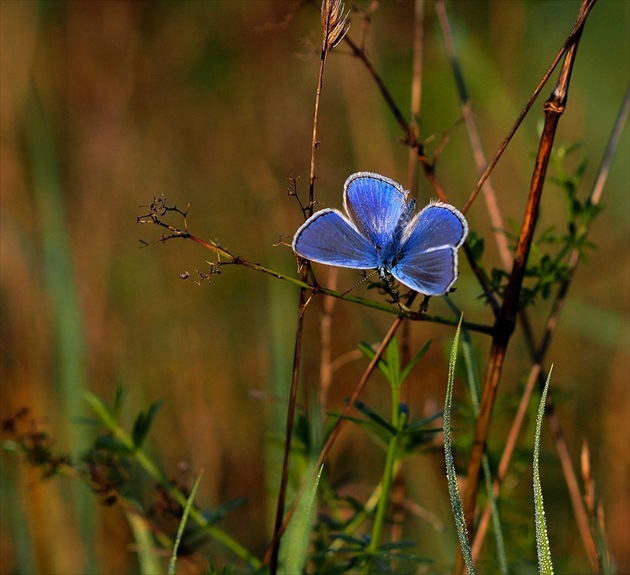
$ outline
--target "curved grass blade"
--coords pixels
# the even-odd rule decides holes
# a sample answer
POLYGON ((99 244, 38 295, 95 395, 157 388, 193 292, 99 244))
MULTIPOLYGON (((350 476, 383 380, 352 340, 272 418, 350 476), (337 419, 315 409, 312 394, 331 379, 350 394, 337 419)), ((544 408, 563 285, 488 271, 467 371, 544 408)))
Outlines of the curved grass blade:
POLYGON ((190 511, 192 507, 203 472, 200 472, 196 479, 189 496, 187 499, 178 528, 175 541, 174 541, 172 553, 168 568, 168 575, 174 575, 177 557, 177 553, 184 531, 190 511))
POLYGON ((316 507, 317 491, 323 468, 323 464, 315 476, 310 470, 307 476, 312 478, 311 483, 306 488, 296 509, 294 516, 285 533, 280 552, 283 559, 280 572, 289 575, 303 572, 307 561, 314 514, 316 507))
POLYGON ((535 511, 535 524, 537 551, 539 566, 539 573, 542 575, 554 575, 545 516, 539 466, 539 458, 542 423, 544 416, 547 393, 549 388, 551 376, 553 369, 553 364, 549 372, 539 405, 536 422, 533 469, 533 480, 535 511))
POLYGON ((444 447, 448 487, 451 504, 463 556, 469 575, 474 575, 475 571, 472 556, 471 548, 468 537, 462 503, 460 496, 452 451, 451 430, 451 421, 452 399, 456 360, 463 315, 462 314, 454 339, 449 360, 449 371, 443 419, 444 447))

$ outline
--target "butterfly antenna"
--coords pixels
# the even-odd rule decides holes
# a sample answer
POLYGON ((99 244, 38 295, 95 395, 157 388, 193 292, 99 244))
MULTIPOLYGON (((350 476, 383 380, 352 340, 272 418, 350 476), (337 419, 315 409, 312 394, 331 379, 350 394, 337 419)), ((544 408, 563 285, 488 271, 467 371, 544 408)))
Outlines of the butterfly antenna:
POLYGON ((364 275, 364 277, 358 282, 350 288, 341 294, 343 296, 347 295, 349 293, 365 282, 373 275, 377 272, 377 270, 373 270, 370 274, 364 275))

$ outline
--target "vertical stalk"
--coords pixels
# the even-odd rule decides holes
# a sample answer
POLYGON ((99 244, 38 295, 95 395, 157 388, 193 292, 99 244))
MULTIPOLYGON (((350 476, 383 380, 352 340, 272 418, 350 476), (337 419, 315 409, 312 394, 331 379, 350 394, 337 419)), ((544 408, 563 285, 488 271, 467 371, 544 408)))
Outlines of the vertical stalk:
MULTIPOLYGON (((519 307, 520 295, 538 214, 542 191, 554 138, 560 117, 564 111, 572 71, 582 28, 580 27, 572 45, 568 49, 556 87, 544 105, 545 123, 541 137, 530 188, 529 198, 505 297, 499 315, 496 319, 488 367, 486 374, 481 403, 468 470, 468 476, 464 501, 464 511, 469 532, 472 533, 479 485, 479 473, 489 431, 493 407, 509 341, 513 332, 519 307)), ((591 2, 584 0, 580 10, 580 16, 591 2)), ((461 559, 458 564, 461 571, 461 559)))
MULTIPOLYGON (((277 504, 273 537, 269 552, 269 571, 271 575, 275 575, 278 567, 278 557, 281 535, 286 526, 284 515, 291 445, 300 368, 300 360, 304 312, 309 300, 305 288, 301 288, 299 299, 299 317, 297 329, 287 415, 285 443, 282 472, 277 504)), ((349 21, 344 11, 344 6, 342 0, 323 0, 321 7, 321 21, 323 28, 323 36, 318 79, 315 101, 311 150, 308 203, 303 213, 307 217, 313 214, 315 173, 315 156, 317 145, 317 130, 319 107, 321 96, 326 58, 330 51, 343 39, 349 28, 349 21)), ((302 270, 302 282, 308 282, 309 268, 305 265, 302 270)), ((293 510, 298 499, 299 493, 294 503, 293 510)), ((316 469, 320 468, 322 464, 317 464, 316 469)))
POLYGON ((392 396, 392 425, 396 430, 396 434, 391 437, 389 442, 383 474, 381 495, 378 503, 373 525, 370 542, 367 549, 368 557, 363 569, 363 574, 366 575, 371 572, 374 558, 378 548, 384 525, 386 514, 390 499, 390 494, 395 477, 395 471, 399 442, 402 419, 400 416, 400 385, 396 383, 391 384, 392 396))

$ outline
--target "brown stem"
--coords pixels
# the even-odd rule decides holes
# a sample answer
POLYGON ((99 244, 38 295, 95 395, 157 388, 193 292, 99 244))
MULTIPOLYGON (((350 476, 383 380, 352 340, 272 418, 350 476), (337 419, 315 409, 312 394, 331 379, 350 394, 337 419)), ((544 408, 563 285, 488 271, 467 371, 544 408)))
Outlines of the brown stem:
MULTIPOLYGON (((569 258, 567 278, 560 287, 553 304, 542 339, 537 349, 529 349, 534 362, 518 410, 511 427, 493 485, 494 496, 498 497, 501 485, 507 473, 533 390, 537 382, 543 387, 546 377, 542 365, 560 314, 579 261, 580 251, 575 247, 569 258)), ((556 448, 567 483, 578 528, 592 568, 596 572, 601 571, 599 556, 579 488, 577 478, 571 462, 551 394, 548 394, 546 417, 552 430, 556 448)), ((589 202, 594 206, 598 205, 601 198, 601 193, 624 126, 627 120, 630 104, 630 85, 626 91, 621 108, 616 119, 601 165, 590 195, 589 202)), ((482 515, 472 547, 474 558, 478 557, 489 522, 491 507, 487 504, 482 515)), ((578 232, 581 241, 588 236, 589 230, 586 226, 578 232)))
MULTIPOLYGON (((545 123, 534 168, 527 207, 518 243, 511 273, 501 311, 496 321, 489 362, 484 384, 479 417, 477 422, 469 464, 466 488, 464 499, 464 512, 469 532, 473 532, 474 521, 479 482, 479 473, 489 431, 491 417, 509 341, 513 332, 517 315, 521 290, 538 214, 542 191, 554 138, 559 120, 564 110, 570 78, 580 35, 578 33, 568 51, 556 87, 544 106, 545 116, 545 123)), ((583 11, 588 2, 581 7, 583 11)))

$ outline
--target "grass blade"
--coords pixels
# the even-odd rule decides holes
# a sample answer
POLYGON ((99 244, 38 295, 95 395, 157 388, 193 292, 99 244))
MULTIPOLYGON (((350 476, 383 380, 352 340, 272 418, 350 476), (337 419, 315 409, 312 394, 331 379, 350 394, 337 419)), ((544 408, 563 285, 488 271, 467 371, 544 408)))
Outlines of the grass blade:
POLYGON ((449 360, 449 371, 443 419, 444 447, 448 487, 451 504, 453 511, 457 532, 467 570, 470 575, 474 575, 475 571, 472 556, 471 548, 468 537, 462 503, 460 496, 452 451, 451 430, 451 419, 452 399, 457 353, 461 328, 461 319, 456 331, 449 360))
POLYGON ((536 420, 535 442, 534 449, 533 472, 534 501, 535 503, 535 521, 537 552, 539 565, 539 572, 543 575, 554 575, 545 516, 539 466, 540 443, 541 437, 542 423, 544 416, 547 393, 549 388, 551 376, 553 369, 552 365, 541 397, 536 420))
POLYGON ((192 507, 203 472, 200 472, 193 486, 185 505, 173 546, 172 554, 168 568, 168 575, 174 575, 177 557, 177 553, 184 531, 190 511, 192 507))
POLYGON ((313 478, 311 482, 305 489, 304 493, 299 502, 292 520, 287 529, 282 542, 281 553, 283 560, 279 570, 283 574, 303 573, 307 561, 314 513, 316 505, 317 490, 323 468, 323 464, 316 475, 310 472, 305 476, 313 478))

